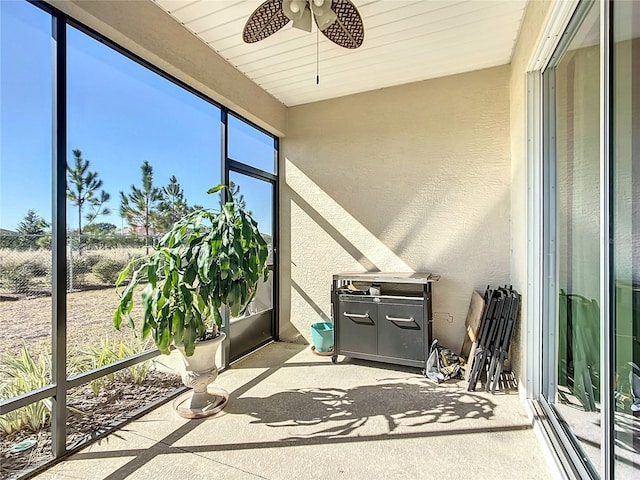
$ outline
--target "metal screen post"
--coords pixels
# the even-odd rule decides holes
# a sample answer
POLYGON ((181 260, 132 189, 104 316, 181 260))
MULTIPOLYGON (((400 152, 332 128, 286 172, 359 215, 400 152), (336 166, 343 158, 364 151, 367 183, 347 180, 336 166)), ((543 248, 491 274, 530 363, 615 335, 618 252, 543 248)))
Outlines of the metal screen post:
MULTIPOLYGON (((221 168, 222 182, 229 188, 229 171, 227 158, 228 152, 228 113, 226 109, 222 108, 220 112, 221 116, 221 168)), ((221 353, 222 357, 222 363, 225 369, 229 367, 230 361, 231 342, 230 319, 229 309, 223 305, 221 310, 221 314, 223 319, 223 331, 227 335, 222 345, 221 353)), ((226 189, 221 190, 221 203, 226 203, 229 197, 226 189)))
MULTIPOLYGON (((74 288, 73 277, 74 273, 73 268, 73 251, 72 242, 73 241, 69 241, 68 246, 68 257, 69 261, 68 268, 68 292, 72 292, 74 288)), ((71 240, 71 236, 70 239, 71 240)))
POLYGON ((52 16, 53 87, 52 178, 52 310, 52 380, 55 387, 52 415, 52 446, 53 454, 57 459, 66 453, 66 273, 66 118, 66 22, 62 16, 52 16))
POLYGON ((601 461, 602 465, 601 476, 602 480, 610 480, 614 478, 615 442, 614 420, 615 402, 613 395, 615 388, 615 358, 614 335, 612 335, 615 304, 612 300, 615 296, 611 286, 612 250, 611 246, 612 238, 611 222, 612 214, 611 148, 612 144, 611 129, 612 116, 611 111, 612 72, 611 51, 613 43, 611 26, 612 14, 610 0, 603 0, 600 4, 600 83, 600 134, 601 140, 600 163, 600 333, 600 368, 601 434, 601 461))

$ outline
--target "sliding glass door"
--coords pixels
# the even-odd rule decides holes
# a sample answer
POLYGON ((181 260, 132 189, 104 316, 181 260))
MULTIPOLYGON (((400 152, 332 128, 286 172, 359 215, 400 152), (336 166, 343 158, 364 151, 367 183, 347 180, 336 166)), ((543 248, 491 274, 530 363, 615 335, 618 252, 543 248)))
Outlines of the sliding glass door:
POLYGON ((640 207, 640 2, 614 2, 612 11, 614 40, 612 51, 613 65, 613 80, 612 101, 613 109, 611 175, 612 204, 611 208, 612 228, 612 267, 610 277, 612 293, 612 325, 614 333, 615 405, 613 423, 614 438, 615 478, 631 479, 640 477, 640 207))
POLYGON ((594 475, 600 471, 601 408, 600 359, 600 151, 599 134, 600 78, 599 11, 596 3, 586 3, 577 11, 565 37, 544 74, 546 134, 545 185, 546 189, 545 210, 546 258, 553 259, 546 264, 545 319, 545 364, 543 395, 546 406, 588 471, 594 475))
POLYGON ((640 476, 640 2, 619 1, 597 2, 583 1, 577 8, 543 75, 544 116, 543 211, 544 263, 542 356, 543 360, 541 402, 560 448, 570 460, 568 465, 579 478, 631 479, 640 476))

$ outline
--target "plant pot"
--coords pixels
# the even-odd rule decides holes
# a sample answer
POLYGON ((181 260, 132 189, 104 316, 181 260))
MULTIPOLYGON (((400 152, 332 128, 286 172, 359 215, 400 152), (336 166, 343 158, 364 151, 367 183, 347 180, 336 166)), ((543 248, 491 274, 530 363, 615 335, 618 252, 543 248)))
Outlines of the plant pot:
POLYGON ((333 349, 334 343, 334 328, 332 323, 324 322, 311 324, 312 339, 316 352, 329 352, 333 349))
POLYGON ((184 385, 193 389, 177 398, 174 402, 174 407, 178 414, 186 418, 198 418, 215 414, 224 408, 228 400, 228 392, 209 386, 218 377, 218 370, 215 362, 217 350, 226 337, 221 331, 215 338, 202 342, 198 342, 193 355, 189 357, 185 356, 184 346, 180 344, 175 347, 181 352, 185 367, 182 377, 184 385))

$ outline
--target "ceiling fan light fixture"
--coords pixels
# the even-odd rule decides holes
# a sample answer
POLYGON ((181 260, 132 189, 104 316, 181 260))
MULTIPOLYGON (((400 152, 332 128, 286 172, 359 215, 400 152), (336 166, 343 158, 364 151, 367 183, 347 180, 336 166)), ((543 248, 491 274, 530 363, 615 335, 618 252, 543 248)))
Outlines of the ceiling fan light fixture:
POLYGON ((312 17, 310 9, 303 9, 301 19, 293 20, 292 27, 298 29, 308 32, 312 32, 312 17))
POLYGON ((337 17, 336 13, 331 9, 332 4, 332 0, 310 0, 310 6, 312 10, 315 17, 316 23, 319 29, 323 31, 330 26, 336 21, 337 17))
POLYGON ((309 4, 315 15, 322 15, 327 12, 332 11, 331 8, 332 4, 332 0, 309 0, 309 4))
POLYGON ((293 21, 292 27, 294 28, 310 32, 312 31, 312 22, 311 13, 307 6, 307 0, 283 0, 282 4, 282 8, 286 17, 293 21))
POLYGON ((316 23, 319 29, 322 31, 326 30, 329 27, 337 20, 337 16, 331 9, 327 13, 321 16, 319 15, 315 15, 316 23))
POLYGON ((295 22, 297 20, 301 20, 304 15, 306 8, 307 3, 306 0, 283 0, 282 4, 282 8, 286 17, 295 22))

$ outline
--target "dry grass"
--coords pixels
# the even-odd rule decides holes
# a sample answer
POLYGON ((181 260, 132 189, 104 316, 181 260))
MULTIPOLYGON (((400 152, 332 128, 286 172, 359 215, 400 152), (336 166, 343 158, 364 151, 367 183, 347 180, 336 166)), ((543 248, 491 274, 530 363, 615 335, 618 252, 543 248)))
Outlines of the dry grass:
MULTIPOLYGON (((102 338, 110 338, 115 340, 133 338, 133 331, 125 324, 119 332, 115 330, 112 323, 112 316, 118 302, 118 297, 114 288, 67 293, 67 331, 69 352, 87 345, 97 345, 102 338)), ((0 324, 3 330, 0 346, 3 353, 17 353, 24 343, 32 354, 51 351, 52 311, 52 297, 40 297, 0 302, 0 324)), ((141 308, 138 301, 134 310, 134 316, 140 316, 141 308)))
MULTIPOLYGON (((24 250, 14 249, 0 248, 0 263, 10 261, 21 262, 31 260, 38 261, 51 266, 52 256, 52 251, 45 249, 24 250)), ((128 259, 137 256, 141 256, 145 254, 145 247, 134 248, 130 247, 123 247, 119 248, 110 248, 96 249, 84 248, 82 251, 82 256, 98 256, 102 258, 121 259, 128 259)), ((78 257, 78 252, 74 249, 73 256, 78 257)))
POLYGON ((1 248, 0 251, 0 263, 11 262, 24 262, 30 260, 40 262, 46 265, 50 265, 52 257, 51 251, 44 249, 26 250, 1 248))

